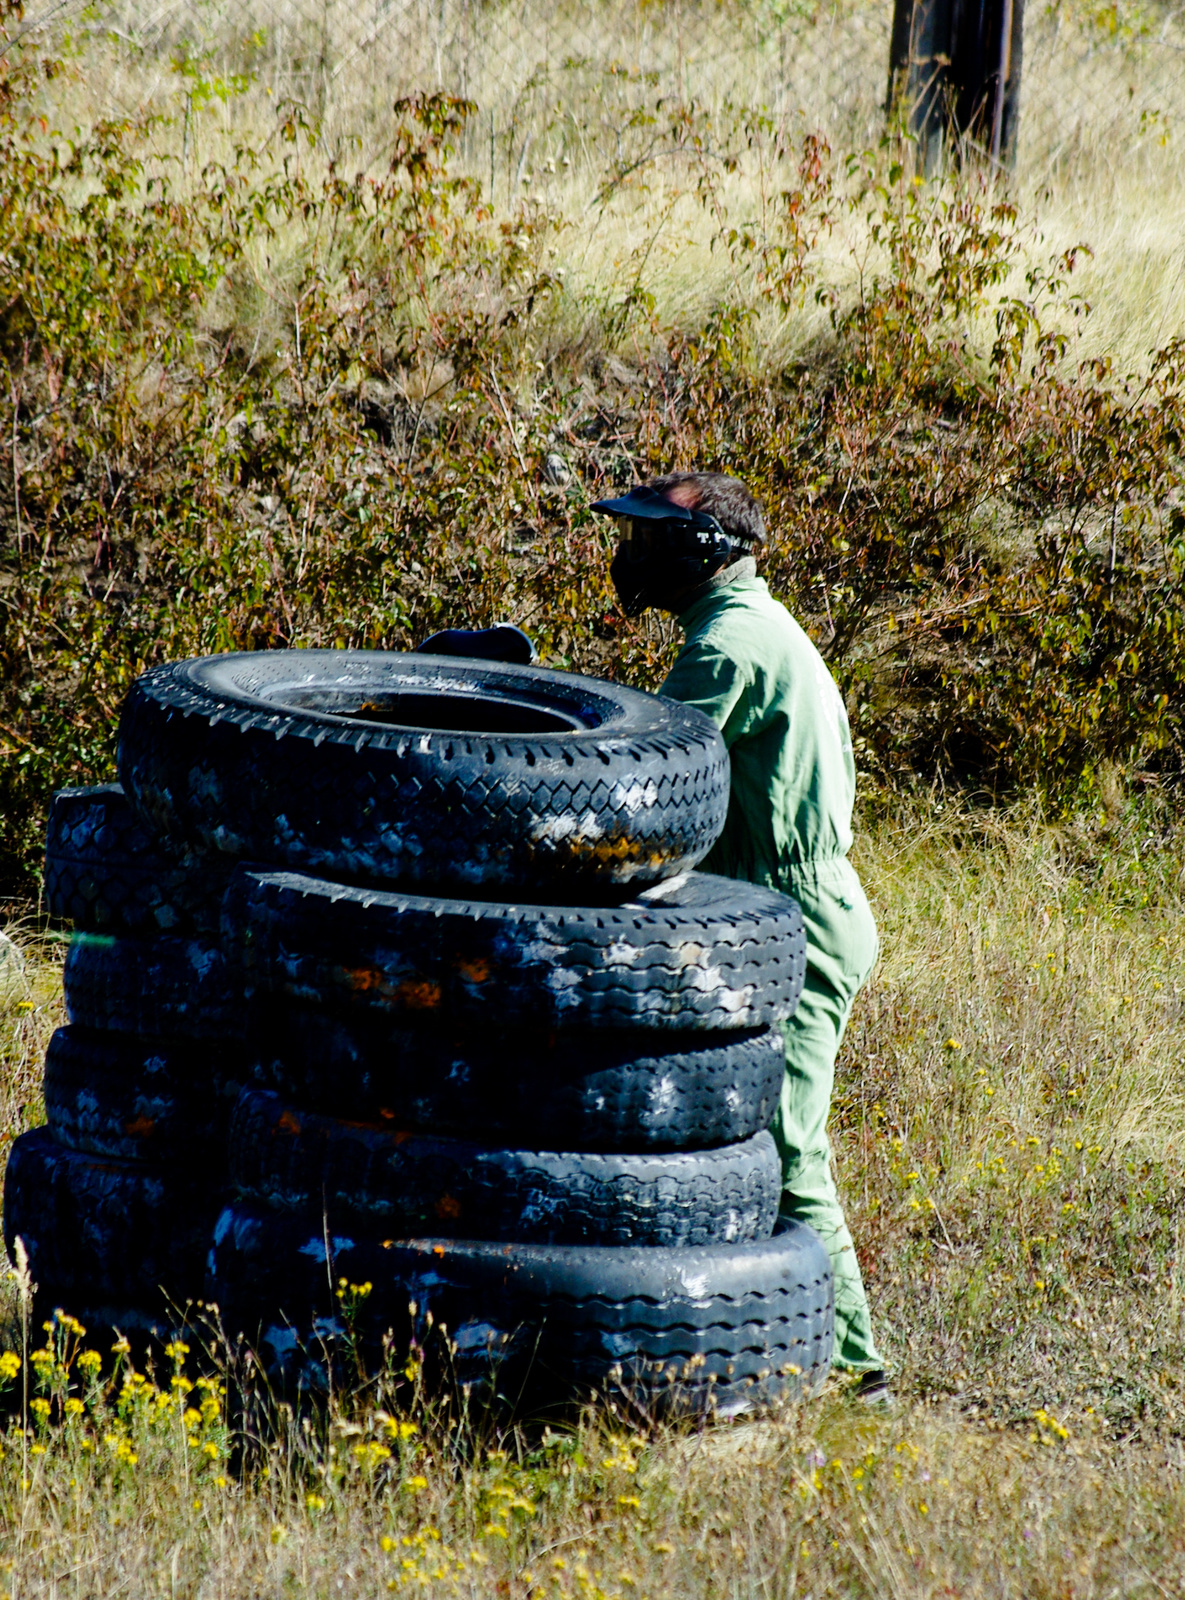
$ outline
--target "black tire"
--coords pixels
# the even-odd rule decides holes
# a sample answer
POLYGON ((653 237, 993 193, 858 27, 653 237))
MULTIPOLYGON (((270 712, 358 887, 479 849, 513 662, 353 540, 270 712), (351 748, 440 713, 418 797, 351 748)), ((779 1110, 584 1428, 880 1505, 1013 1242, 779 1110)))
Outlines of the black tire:
POLYGON ((788 1394, 817 1391, 828 1371, 833 1343, 833 1281, 830 1263, 819 1236, 801 1223, 781 1219, 772 1238, 741 1245, 667 1249, 517 1245, 436 1239, 393 1241, 328 1233, 322 1223, 241 1203, 228 1207, 216 1224, 207 1289, 231 1327, 247 1331, 269 1369, 281 1374, 348 1331, 332 1285, 371 1286, 350 1310, 351 1334, 371 1360, 382 1357, 384 1334, 427 1342, 427 1328, 447 1329, 451 1375, 460 1382, 488 1387, 531 1408, 576 1401, 606 1389, 626 1390, 647 1411, 735 1412, 788 1394))
POLYGON ((770 1126, 784 1074, 784 1039, 779 1029, 678 1034, 635 1031, 574 1034, 522 1029, 465 1030, 409 1024, 361 1011, 342 1016, 281 997, 261 997, 255 1002, 248 1051, 258 1082, 315 1109, 383 1124, 542 1147, 587 1151, 691 1149, 739 1142, 770 1126))
POLYGON ((296 650, 202 658, 153 668, 133 684, 120 724, 119 770, 123 786, 149 825, 188 848, 265 861, 357 881, 549 891, 559 884, 585 890, 651 882, 691 867, 704 856, 724 826, 729 791, 729 764, 721 736, 704 714, 674 702, 576 675, 451 657, 373 652, 296 650))
POLYGON ((698 872, 615 908, 561 907, 437 899, 341 885, 297 874, 240 868, 224 901, 224 929, 250 983, 317 1004, 358 1006, 408 1018, 443 1017, 452 1023, 557 1028, 702 1030, 763 1028, 789 1017, 798 1001, 805 970, 805 938, 798 903, 774 890, 698 872))
POLYGON ((323 1215, 331 1229, 358 1227, 404 1237, 423 1233, 529 1243, 673 1247, 738 1243, 769 1236, 776 1220, 781 1188, 781 1166, 772 1137, 765 1130, 741 1144, 703 1151, 630 1154, 576 1153, 483 1145, 321 1116, 269 1092, 246 1092, 238 1103, 230 1135, 231 1174, 240 1192, 264 1204, 323 1215))
POLYGON ((117 783, 60 790, 54 795, 48 824, 45 866, 45 895, 50 915, 70 921, 80 930, 137 937, 164 934, 218 934, 221 898, 229 878, 230 866, 225 859, 175 855, 142 824, 117 783))
POLYGON ((163 1312, 166 1299, 180 1305, 202 1293, 204 1264, 213 1224, 225 1194, 189 1171, 90 1155, 61 1147, 45 1127, 20 1135, 11 1148, 4 1186, 4 1237, 11 1259, 19 1235, 28 1254, 31 1274, 41 1293, 72 1310, 72 1304, 123 1304, 163 1312))
POLYGON ((162 937, 142 940, 84 933, 76 935, 67 954, 63 975, 66 1010, 72 1023, 87 1028, 140 1035, 155 1039, 243 1039, 246 1027, 246 1012, 240 984, 236 981, 219 945, 210 939, 162 937))
POLYGON ((54 1138, 65 1147, 97 1155, 201 1167, 207 1178, 225 1173, 226 1138, 241 1084, 234 1074, 242 1068, 221 1044, 215 1054, 211 1045, 146 1040, 129 1035, 95 1032, 73 1026, 58 1029, 50 1040, 45 1061, 44 1092, 47 1125, 54 1138))

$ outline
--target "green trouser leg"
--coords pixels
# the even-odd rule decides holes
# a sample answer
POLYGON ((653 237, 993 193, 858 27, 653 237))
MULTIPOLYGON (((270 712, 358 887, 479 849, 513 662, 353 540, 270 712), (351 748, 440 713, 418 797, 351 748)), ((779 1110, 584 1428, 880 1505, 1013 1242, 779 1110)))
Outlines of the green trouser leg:
POLYGON ((831 1171, 831 1153, 826 1130, 833 1085, 835 1060, 858 988, 870 972, 876 950, 875 927, 855 874, 845 861, 851 882, 837 882, 838 870, 796 873, 793 891, 802 906, 808 937, 808 964, 803 994, 795 1015, 785 1024, 786 1068, 780 1103, 772 1128, 783 1164, 783 1212, 808 1224, 820 1234, 832 1260, 835 1283, 835 1368, 858 1372, 882 1369, 885 1363, 875 1347, 862 1276, 831 1171))

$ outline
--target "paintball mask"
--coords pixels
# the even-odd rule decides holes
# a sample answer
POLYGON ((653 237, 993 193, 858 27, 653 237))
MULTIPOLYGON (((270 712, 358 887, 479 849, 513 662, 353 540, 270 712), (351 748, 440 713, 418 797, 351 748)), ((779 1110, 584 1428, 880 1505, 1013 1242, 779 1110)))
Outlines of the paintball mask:
POLYGON ((659 491, 640 485, 623 497, 595 502, 590 509, 619 519, 623 535, 610 567, 610 576, 627 617, 637 615, 649 606, 665 604, 668 599, 701 584, 738 555, 750 552, 750 545, 727 534, 713 515, 676 505, 659 491))

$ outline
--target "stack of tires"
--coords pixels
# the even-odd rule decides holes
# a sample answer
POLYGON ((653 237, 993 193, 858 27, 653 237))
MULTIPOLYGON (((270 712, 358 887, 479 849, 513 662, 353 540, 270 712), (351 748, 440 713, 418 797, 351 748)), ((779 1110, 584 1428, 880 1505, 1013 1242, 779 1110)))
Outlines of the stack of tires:
POLYGON ((118 784, 58 791, 52 805, 47 838, 45 892, 50 914, 72 922, 77 930, 65 962, 64 987, 69 1025, 54 1032, 47 1053, 43 1083, 47 1123, 15 1140, 5 1178, 4 1227, 10 1255, 19 1235, 38 1294, 38 1318, 61 1306, 93 1328, 107 1326, 128 1334, 166 1332, 201 1291, 210 1230, 226 1196, 228 1126, 242 1077, 245 1019, 242 992, 221 951, 220 906, 230 867, 177 851, 144 827, 118 784))
POLYGON ((233 1197, 214 1223, 206 1291, 279 1381, 318 1384, 341 1341, 377 1361, 392 1339, 436 1352, 457 1379, 535 1406, 617 1386, 654 1408, 731 1409, 822 1381, 831 1356, 832 1282, 826 1252, 809 1228, 777 1218, 781 1172, 768 1128, 782 1076, 780 1031, 802 988, 805 946, 797 905, 776 893, 693 871, 721 830, 728 802, 728 758, 716 729, 693 709, 573 675, 441 657, 310 651, 212 658, 153 669, 135 684, 121 723, 120 777, 139 818, 182 859, 240 863, 221 899, 222 947, 246 990, 251 1085, 240 1096, 225 1144, 233 1197))

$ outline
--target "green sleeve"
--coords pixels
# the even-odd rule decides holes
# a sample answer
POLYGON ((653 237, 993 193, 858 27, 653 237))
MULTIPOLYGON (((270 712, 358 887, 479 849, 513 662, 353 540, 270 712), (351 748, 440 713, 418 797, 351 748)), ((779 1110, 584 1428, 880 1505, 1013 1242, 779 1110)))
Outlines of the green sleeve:
POLYGON ((744 732, 749 710, 748 682, 746 673, 730 656, 706 643, 692 642, 685 646, 659 691, 662 695, 699 709, 707 715, 720 730, 728 747, 744 732))

